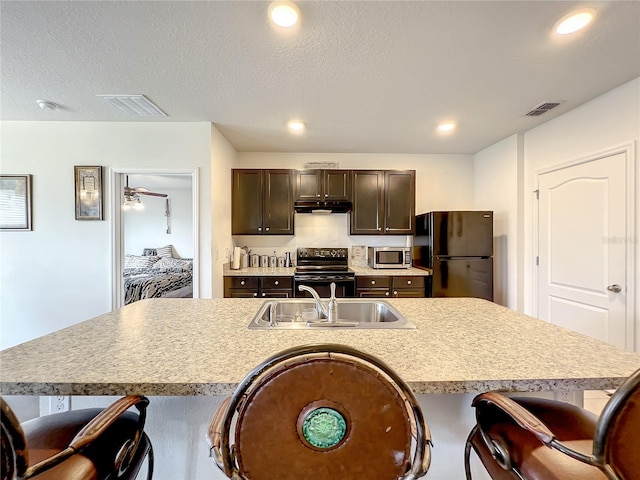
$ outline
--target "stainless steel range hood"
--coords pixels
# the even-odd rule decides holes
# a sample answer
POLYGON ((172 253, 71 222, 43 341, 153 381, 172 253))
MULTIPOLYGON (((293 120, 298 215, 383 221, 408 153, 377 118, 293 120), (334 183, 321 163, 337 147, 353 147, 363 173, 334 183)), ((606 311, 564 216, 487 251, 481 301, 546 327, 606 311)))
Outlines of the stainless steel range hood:
POLYGON ((319 214, 342 213, 347 213, 351 211, 352 207, 352 203, 349 201, 296 201, 294 204, 294 211, 297 213, 314 213, 319 214))

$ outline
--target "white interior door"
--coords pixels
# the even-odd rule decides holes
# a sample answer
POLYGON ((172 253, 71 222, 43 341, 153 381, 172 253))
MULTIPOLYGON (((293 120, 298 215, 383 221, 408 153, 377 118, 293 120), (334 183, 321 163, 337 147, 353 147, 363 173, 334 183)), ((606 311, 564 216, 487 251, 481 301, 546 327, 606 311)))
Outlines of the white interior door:
POLYGON ((539 175, 538 246, 539 251, 538 286, 538 316, 550 322, 602 340, 622 348, 631 347, 630 338, 631 320, 628 316, 627 302, 633 295, 627 273, 631 243, 626 241, 633 233, 627 231, 628 198, 627 175, 627 153, 623 152, 552 171, 539 175))

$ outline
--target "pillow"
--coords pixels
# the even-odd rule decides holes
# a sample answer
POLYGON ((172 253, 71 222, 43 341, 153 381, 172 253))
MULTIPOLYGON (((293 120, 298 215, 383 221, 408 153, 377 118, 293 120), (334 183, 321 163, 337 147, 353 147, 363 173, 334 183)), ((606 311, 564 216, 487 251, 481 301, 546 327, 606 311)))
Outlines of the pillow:
POLYGON ((135 268, 150 267, 156 263, 161 257, 155 256, 140 256, 127 254, 125 255, 124 268, 135 268))
POLYGON ((179 259, 168 257, 163 257, 153 264, 153 268, 180 268, 184 270, 193 270, 193 263, 192 259, 179 259))
POLYGON ((157 252, 155 248, 145 248, 144 247, 142 256, 157 256, 157 252))
POLYGON ((156 252, 157 256, 162 257, 173 257, 173 252, 172 245, 168 245, 166 246, 160 247, 156 249, 156 252))

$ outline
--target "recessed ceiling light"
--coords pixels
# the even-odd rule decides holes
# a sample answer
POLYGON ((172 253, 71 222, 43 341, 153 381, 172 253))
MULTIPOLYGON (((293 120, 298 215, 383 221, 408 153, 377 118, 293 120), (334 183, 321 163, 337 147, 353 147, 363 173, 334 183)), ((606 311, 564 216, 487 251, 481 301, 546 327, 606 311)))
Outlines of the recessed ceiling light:
POLYGON ((277 25, 281 27, 288 28, 296 24, 300 16, 300 11, 297 5, 290 1, 286 0, 279 0, 271 3, 268 10, 270 19, 277 25))
POLYGON ((586 9, 574 12, 564 17, 558 22, 557 22, 555 30, 558 35, 565 35, 573 33, 587 26, 593 19, 595 15, 595 11, 592 9, 586 9))
POLYGON ((455 122, 442 122, 444 123, 439 124, 437 128, 437 130, 441 133, 449 133, 455 130, 456 126, 455 122))
POLYGON ((287 125, 290 131, 294 132, 295 133, 300 133, 305 130, 305 125, 302 121, 296 120, 290 120, 287 125))

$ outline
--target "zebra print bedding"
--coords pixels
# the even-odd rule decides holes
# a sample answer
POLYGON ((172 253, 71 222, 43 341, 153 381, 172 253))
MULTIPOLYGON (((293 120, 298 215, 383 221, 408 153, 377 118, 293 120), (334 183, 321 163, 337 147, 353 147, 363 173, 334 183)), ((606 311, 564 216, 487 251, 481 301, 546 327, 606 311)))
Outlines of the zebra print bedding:
POLYGON ((124 270, 125 305, 143 299, 162 297, 176 290, 192 285, 192 271, 187 269, 175 268, 131 268, 124 270))

